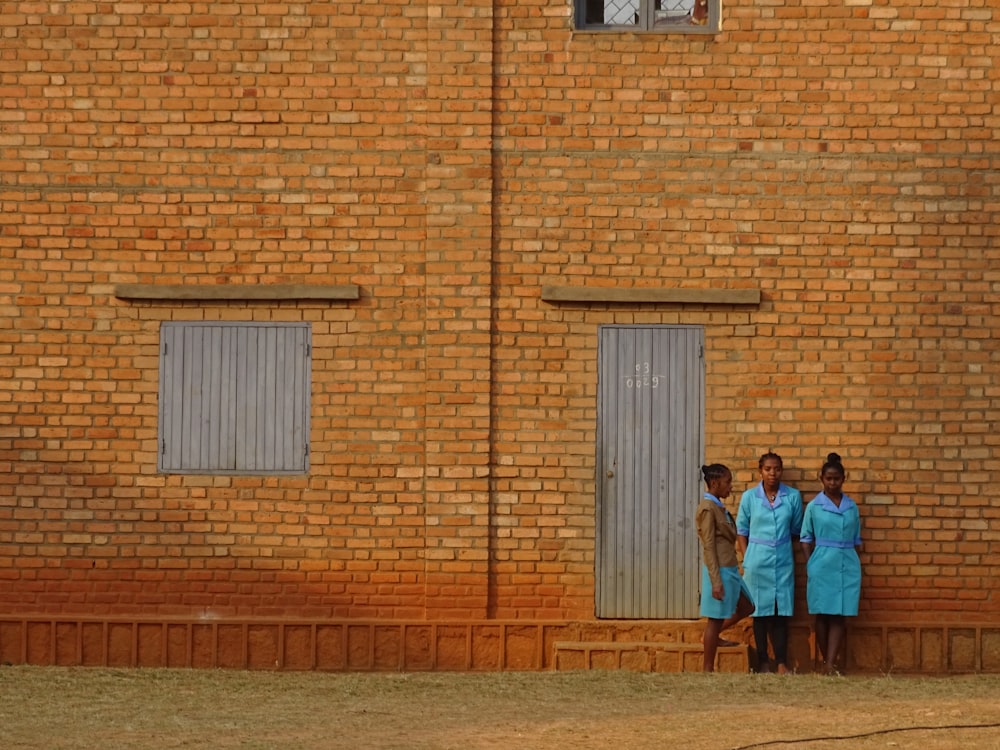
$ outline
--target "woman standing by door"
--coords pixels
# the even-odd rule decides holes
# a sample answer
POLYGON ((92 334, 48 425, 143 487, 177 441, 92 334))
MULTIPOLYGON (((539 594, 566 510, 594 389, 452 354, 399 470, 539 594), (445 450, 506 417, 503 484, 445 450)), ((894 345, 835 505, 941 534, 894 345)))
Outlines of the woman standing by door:
POLYGON ((739 572, 735 546, 737 524, 722 501, 730 495, 733 475, 724 464, 701 466, 706 488, 703 499, 696 511, 696 527, 703 551, 700 615, 708 619, 703 638, 703 669, 707 672, 714 672, 717 649, 721 645, 737 645, 720 638, 720 633, 753 612, 754 605, 739 572))
POLYGON ((741 497, 737 518, 737 544, 744 555, 743 564, 745 580, 756 606, 753 616, 753 627, 758 659, 757 672, 772 672, 772 662, 769 655, 769 640, 774 653, 774 670, 783 675, 789 671, 787 656, 789 621, 794 611, 794 562, 793 541, 798 541, 803 519, 803 504, 800 492, 782 483, 783 461, 777 453, 769 452, 761 456, 758 463, 760 484, 744 492, 741 497))

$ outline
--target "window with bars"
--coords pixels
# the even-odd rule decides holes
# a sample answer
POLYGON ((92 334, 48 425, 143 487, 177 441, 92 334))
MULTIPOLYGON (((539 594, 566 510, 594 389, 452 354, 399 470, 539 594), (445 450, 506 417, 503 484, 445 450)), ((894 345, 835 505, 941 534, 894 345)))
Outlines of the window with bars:
POLYGON ((685 33, 717 33, 721 28, 721 0, 576 0, 576 28, 588 30, 631 30, 685 33))
POLYGON ((308 472, 311 363, 311 327, 307 324, 216 322, 164 322, 160 330, 159 449, 158 469, 165 473, 196 474, 288 474, 308 472))

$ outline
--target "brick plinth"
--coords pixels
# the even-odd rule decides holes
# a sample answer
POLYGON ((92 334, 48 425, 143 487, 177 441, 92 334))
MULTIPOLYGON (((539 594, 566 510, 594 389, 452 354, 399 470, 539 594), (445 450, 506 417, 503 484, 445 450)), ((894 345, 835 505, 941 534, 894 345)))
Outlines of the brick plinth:
MULTIPOLYGON (((53 666, 205 668, 306 671, 528 671, 556 669, 623 669, 656 672, 700 671, 702 622, 636 623, 481 622, 279 621, 257 620, 204 621, 28 617, 0 617, 0 659, 1 663, 53 666)), ((848 671, 860 673, 898 672, 1000 673, 1000 627, 937 624, 918 626, 871 625, 855 627, 849 632, 848 671)), ((746 672, 753 664, 752 642, 746 632, 735 632, 740 645, 719 649, 718 671, 746 672)), ((809 658, 795 659, 796 672, 811 671, 809 658)))

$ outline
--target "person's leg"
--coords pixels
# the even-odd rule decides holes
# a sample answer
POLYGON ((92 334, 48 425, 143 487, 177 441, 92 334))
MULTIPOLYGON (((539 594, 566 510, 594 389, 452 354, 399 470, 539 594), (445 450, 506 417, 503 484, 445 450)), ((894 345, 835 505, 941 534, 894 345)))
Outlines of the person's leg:
POLYGON ((754 637, 757 653, 757 672, 770 672, 770 668, 768 648, 768 635, 772 618, 764 616, 755 616, 753 619, 753 629, 754 637))
MULTIPOLYGON (((745 595, 741 593, 736 610, 733 615, 721 622, 719 632, 723 631, 731 627, 749 615, 754 611, 754 605, 745 595)), ((738 642, 723 639, 719 637, 717 646, 734 646, 739 645, 738 642)))
POLYGON ((770 635, 774 653, 774 660, 779 674, 784 674, 788 672, 787 654, 789 617, 785 616, 774 616, 771 620, 771 631, 770 635))
POLYGON ((721 630, 725 630, 733 626, 751 614, 754 610, 754 605, 745 594, 741 593, 738 601, 736 610, 734 614, 723 622, 721 630))
POLYGON ((826 615, 817 614, 815 620, 815 644, 820 663, 825 666, 827 658, 829 623, 826 615))
POLYGON ((708 672, 713 672, 715 668, 715 664, 716 654, 719 643, 719 636, 722 630, 723 622, 721 619, 708 618, 703 638, 703 652, 704 656, 703 667, 703 671, 708 672))
POLYGON ((826 659, 826 669, 828 673, 837 673, 838 669, 838 661, 842 644, 846 633, 846 619, 841 615, 831 616, 828 628, 826 659))

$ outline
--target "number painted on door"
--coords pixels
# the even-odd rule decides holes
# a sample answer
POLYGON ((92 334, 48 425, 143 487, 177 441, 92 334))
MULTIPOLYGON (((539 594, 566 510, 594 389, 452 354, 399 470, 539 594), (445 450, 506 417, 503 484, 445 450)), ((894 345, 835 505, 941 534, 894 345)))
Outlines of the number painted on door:
POLYGON ((635 372, 623 376, 626 388, 630 389, 653 388, 658 388, 663 376, 652 372, 650 362, 642 362, 635 365, 635 372))

